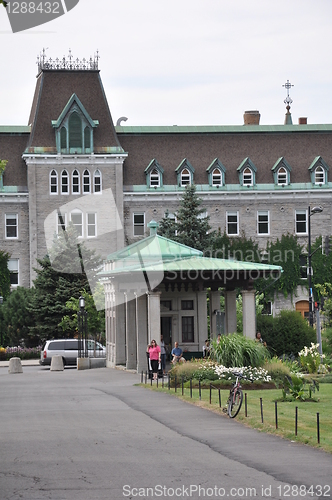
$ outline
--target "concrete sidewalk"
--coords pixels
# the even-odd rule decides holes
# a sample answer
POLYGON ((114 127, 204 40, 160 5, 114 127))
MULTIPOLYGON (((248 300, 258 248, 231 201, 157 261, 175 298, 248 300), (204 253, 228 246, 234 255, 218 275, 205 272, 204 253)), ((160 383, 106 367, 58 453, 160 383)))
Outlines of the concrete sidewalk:
MULTIPOLYGON (((21 360, 22 367, 23 366, 35 366, 39 365, 39 359, 34 359, 32 360, 21 360)), ((0 367, 9 367, 9 360, 7 361, 0 361, 0 367)))

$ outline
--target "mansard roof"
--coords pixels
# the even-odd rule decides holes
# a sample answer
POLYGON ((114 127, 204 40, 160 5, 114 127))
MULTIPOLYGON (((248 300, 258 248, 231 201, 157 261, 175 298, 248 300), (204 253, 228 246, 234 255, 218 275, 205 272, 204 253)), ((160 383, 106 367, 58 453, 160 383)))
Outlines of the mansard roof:
POLYGON ((71 96, 71 97, 59 116, 57 120, 52 120, 52 124, 54 128, 59 128, 62 124, 66 116, 74 104, 76 103, 79 109, 85 118, 92 128, 94 128, 99 125, 99 121, 97 120, 93 120, 87 112, 80 100, 75 93, 71 96))
POLYGON ((33 148, 47 148, 49 152, 56 151, 55 133, 51 122, 60 116, 71 97, 75 93, 89 116, 99 121, 100 125, 94 132, 94 150, 98 153, 98 149, 104 152, 106 148, 121 148, 120 144, 116 134, 111 114, 98 70, 91 71, 47 70, 43 69, 37 78, 37 83, 29 120, 32 129, 27 151, 33 152, 33 148))

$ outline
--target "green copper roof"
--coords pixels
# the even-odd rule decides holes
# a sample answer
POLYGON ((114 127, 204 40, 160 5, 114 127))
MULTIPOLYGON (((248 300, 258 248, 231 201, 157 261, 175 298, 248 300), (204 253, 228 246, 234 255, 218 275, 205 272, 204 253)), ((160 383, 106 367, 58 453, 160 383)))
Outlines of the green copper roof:
POLYGON ((2 133, 11 134, 15 134, 30 133, 31 131, 31 127, 29 126, 0 126, 0 134, 2 133))

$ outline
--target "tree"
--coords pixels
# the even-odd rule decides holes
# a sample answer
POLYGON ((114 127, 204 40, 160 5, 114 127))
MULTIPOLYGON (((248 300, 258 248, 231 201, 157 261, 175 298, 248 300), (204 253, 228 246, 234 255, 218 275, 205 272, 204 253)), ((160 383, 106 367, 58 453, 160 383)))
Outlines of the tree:
POLYGON ((7 252, 0 250, 0 295, 2 295, 4 299, 9 296, 10 292, 10 272, 8 268, 8 263, 10 256, 7 252))
POLYGON ((66 303, 73 297, 78 299, 83 289, 91 294, 90 284, 87 278, 87 272, 96 274, 101 264, 100 260, 94 253, 86 248, 83 243, 78 243, 76 231, 71 224, 64 232, 55 237, 51 251, 42 259, 38 259, 39 268, 35 269, 37 276, 34 282, 35 292, 28 310, 34 317, 35 326, 30 327, 30 335, 37 336, 43 341, 52 338, 61 338, 72 334, 65 335, 60 325, 63 317, 68 313, 66 303))
POLYGON ((158 234, 159 234, 166 238, 173 240, 175 240, 176 236, 176 223, 174 219, 169 217, 169 212, 167 209, 164 218, 160 221, 158 229, 158 234))
POLYGON ((182 198, 180 202, 180 206, 177 212, 177 220, 170 224, 168 213, 161 221, 161 231, 159 228, 159 234, 166 237, 171 235, 172 239, 195 249, 203 251, 209 246, 211 238, 209 220, 209 216, 203 216, 205 209, 201 207, 202 200, 196 194, 196 185, 187 185, 182 198))
POLYGON ((29 330, 33 323, 33 318, 28 311, 28 306, 31 300, 34 290, 21 287, 16 288, 18 289, 12 291, 4 304, 1 308, 1 312, 3 316, 3 323, 4 345, 16 346, 23 343, 27 347, 36 347, 40 342, 39 337, 31 336, 29 330))

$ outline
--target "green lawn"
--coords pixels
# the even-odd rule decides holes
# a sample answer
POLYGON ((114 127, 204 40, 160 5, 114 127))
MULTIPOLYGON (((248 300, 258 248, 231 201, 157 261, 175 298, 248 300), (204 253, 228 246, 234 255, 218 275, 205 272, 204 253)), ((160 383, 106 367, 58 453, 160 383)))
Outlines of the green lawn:
MULTIPOLYGON (((320 384, 320 390, 312 395, 318 402, 277 402, 278 428, 276 430, 275 413, 275 400, 281 398, 282 394, 280 389, 252 390, 243 390, 247 395, 247 418, 245 414, 245 398, 240 412, 236 419, 246 425, 260 431, 278 435, 284 438, 317 447, 332 454, 332 384, 320 384), (295 433, 295 407, 298 407, 298 414, 297 437, 295 433), (318 443, 317 432, 317 413, 319 413, 320 443, 318 443), (262 398, 263 410, 263 424, 261 420, 261 411, 260 398, 262 398)), ((228 398, 229 390, 221 390, 221 409, 219 407, 219 395, 218 390, 212 390, 212 400, 209 404, 210 393, 209 389, 202 389, 200 400, 198 388, 193 388, 191 398, 189 388, 184 388, 184 393, 182 397, 182 388, 178 387, 176 393, 174 388, 161 387, 160 381, 157 388, 155 382, 152 389, 170 393, 189 402, 209 409, 218 413, 225 418, 229 418, 222 410, 225 406, 228 398)), ((151 385, 149 384, 143 386, 151 389, 151 385)))

